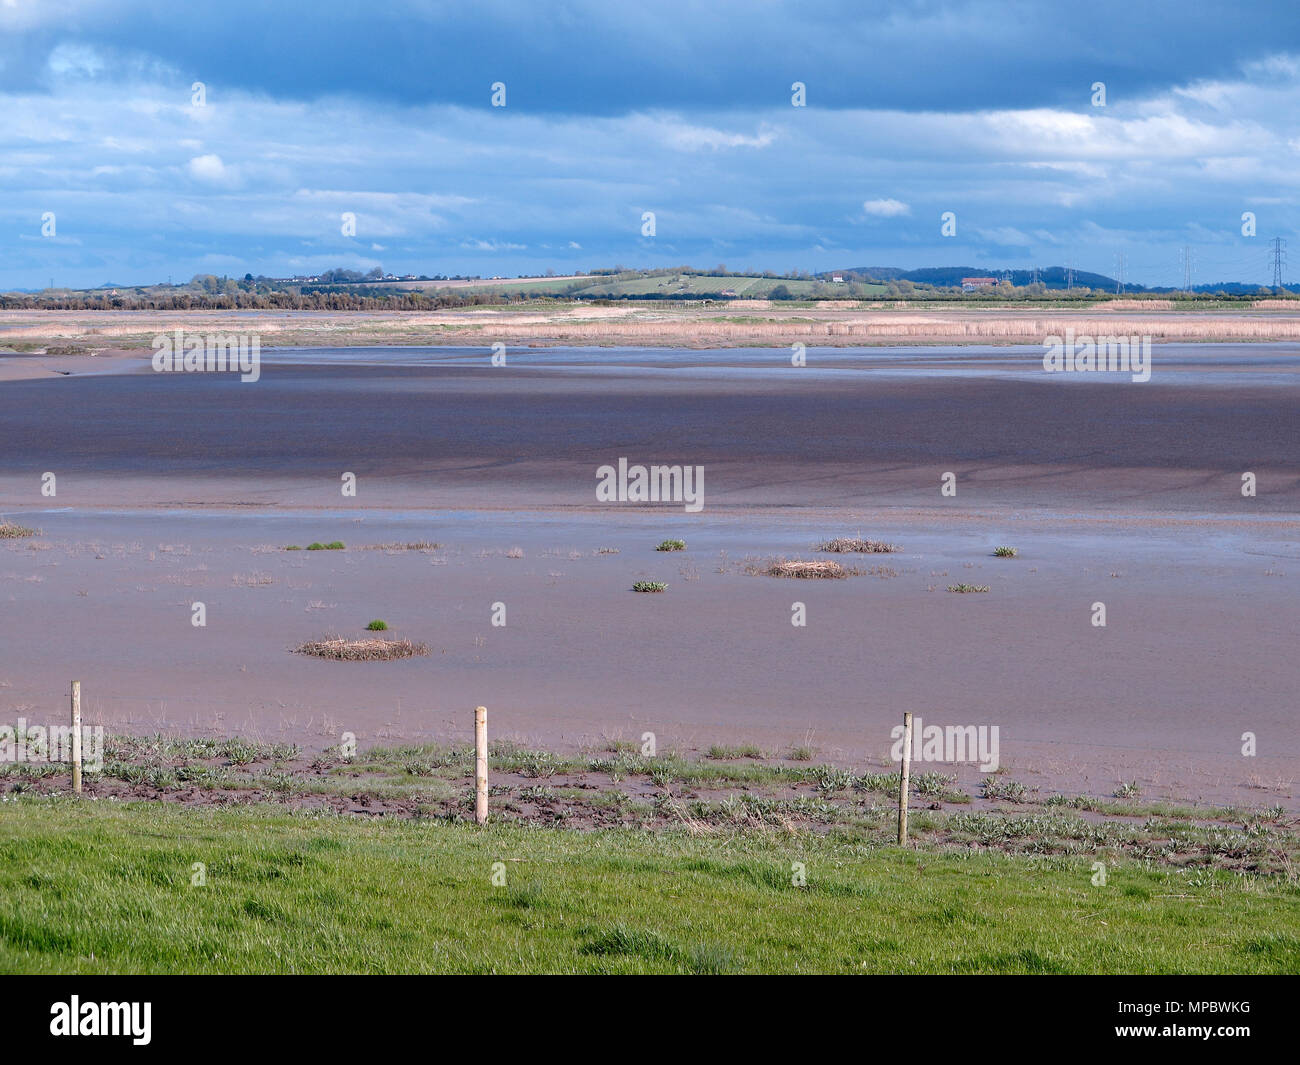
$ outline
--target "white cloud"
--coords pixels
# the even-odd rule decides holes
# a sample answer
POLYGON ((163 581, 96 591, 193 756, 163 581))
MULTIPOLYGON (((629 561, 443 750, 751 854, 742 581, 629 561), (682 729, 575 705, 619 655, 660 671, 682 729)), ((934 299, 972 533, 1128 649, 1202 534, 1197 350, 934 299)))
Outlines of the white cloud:
POLYGON ((862 202, 862 210, 869 216, 886 218, 910 215, 911 209, 907 203, 891 198, 881 198, 862 202))
POLYGON ((765 123, 761 124, 755 134, 748 134, 692 124, 680 120, 667 118, 656 118, 649 120, 660 140, 672 148, 685 151, 712 150, 743 148, 763 149, 772 145, 777 138, 777 132, 765 123))
POLYGON ((191 176, 200 181, 212 184, 226 184, 232 179, 232 175, 218 154, 206 154, 189 159, 187 168, 191 176))
POLYGON ((516 251, 526 250, 527 245, 493 240, 484 240, 475 238, 461 242, 460 247, 467 250, 487 252, 516 251))
POLYGON ((98 50, 88 45, 73 43, 61 43, 54 48, 46 62, 51 73, 57 78, 80 77, 96 77, 103 72, 107 65, 105 60, 98 50))

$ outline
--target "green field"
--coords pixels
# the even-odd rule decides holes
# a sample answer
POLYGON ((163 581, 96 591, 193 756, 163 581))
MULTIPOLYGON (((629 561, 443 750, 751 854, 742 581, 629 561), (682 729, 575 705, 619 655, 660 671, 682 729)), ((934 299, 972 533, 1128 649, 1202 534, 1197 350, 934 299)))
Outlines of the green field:
POLYGON ((669 272, 639 273, 635 276, 593 276, 577 279, 550 279, 508 280, 461 289, 436 282, 420 283, 417 287, 429 293, 443 287, 453 291, 472 291, 481 294, 546 296, 576 299, 610 298, 615 299, 698 299, 709 296, 720 297, 723 292, 735 293, 735 298, 766 299, 777 286, 784 286, 791 298, 800 299, 814 297, 852 299, 885 294, 886 285, 864 283, 854 287, 851 294, 848 285, 837 285, 823 281, 752 276, 710 276, 669 272))
MULTIPOLYGON (((823 298, 835 296, 838 290, 843 290, 843 298, 850 298, 847 286, 830 284, 823 281, 734 276, 704 276, 689 274, 651 274, 626 280, 600 280, 573 295, 584 298, 630 298, 638 296, 693 298, 731 292, 738 298, 767 299, 777 286, 784 286, 792 298, 806 298, 819 293, 823 298)), ((878 295, 886 292, 886 285, 864 284, 853 290, 866 295, 878 295)))
POLYGON ((947 973, 1294 972, 1300 969, 1300 888, 1293 881, 1121 860, 1109 870, 1106 886, 1093 886, 1091 855, 1039 857, 973 850, 914 852, 803 832, 749 831, 714 833, 567 830, 435 821, 364 820, 280 809, 268 804, 219 809, 21 796, 0 806, 0 971, 12 973, 229 972, 942 972, 947 973), (806 866, 806 886, 792 883, 794 862, 806 866), (205 865, 206 884, 193 886, 194 862, 205 865))

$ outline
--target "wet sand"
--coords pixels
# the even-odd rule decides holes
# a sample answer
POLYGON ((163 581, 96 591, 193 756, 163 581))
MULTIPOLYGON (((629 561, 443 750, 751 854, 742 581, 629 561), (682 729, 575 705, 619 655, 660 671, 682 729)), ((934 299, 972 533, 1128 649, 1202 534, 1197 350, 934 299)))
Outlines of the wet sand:
POLYGON ((8 382, 0 390, 0 514, 41 528, 37 539, 0 541, 0 717, 61 720, 69 678, 83 680, 88 718, 125 731, 241 732, 323 748, 348 730, 365 742, 466 738, 475 703, 492 706, 495 734, 558 747, 655 732, 661 744, 811 744, 821 757, 883 763, 903 709, 935 724, 999 725, 1009 774, 1043 790, 1103 795, 1136 778, 1145 795, 1295 807, 1300 755, 1294 634, 1300 630, 1296 353, 1273 347, 1167 352, 1149 384, 1043 379, 1024 354, 959 351, 784 369, 742 351, 702 358, 625 351, 599 369, 581 352, 494 370, 475 352, 403 353, 408 364, 347 365, 328 353, 271 356, 256 386, 207 375, 130 374, 8 382), (618 457, 705 465, 705 512, 596 505, 595 466, 618 457), (848 533, 899 542, 904 552, 849 560, 887 569, 844 581, 791 581, 746 575, 745 560, 812 555, 815 541, 848 533), (356 635, 375 616, 433 649, 429 658, 389 663, 334 663, 290 654, 297 643, 330 633, 356 635), (361 550, 366 544, 437 540, 437 551, 361 550), (284 545, 340 539, 344 552, 283 552, 284 545), (939 474, 958 472, 958 498, 939 498, 939 474), (358 498, 339 496, 340 471, 358 472, 358 498), (667 580, 665 595, 632 594, 638 579, 667 580), (656 553, 653 545, 672 535, 688 541, 686 553, 656 553), (58 497, 38 496, 42 471, 58 471, 58 497), (1240 496, 1240 471, 1259 474, 1259 497, 1240 496), (948 594, 957 581, 990 586, 984 595, 948 594), (207 627, 190 626, 191 602, 207 604, 207 627), (1244 731, 1258 736, 1258 757, 1240 756, 1244 731), (807 604, 807 627, 789 624, 794 600, 807 604), (1107 603, 1107 627, 1089 623, 1095 601, 1107 603), (506 628, 489 623, 495 602, 507 604, 506 628), (1002 542, 1021 549, 1016 560, 991 557, 1002 542))
POLYGON ((937 502, 941 474, 955 472, 959 491, 948 507, 1286 515, 1300 511, 1300 357, 1292 345, 1157 347, 1152 381, 1134 385, 1126 375, 1045 374, 1039 349, 813 353, 811 365, 797 368, 774 352, 537 352, 495 368, 481 351, 385 349, 359 355, 346 349, 268 354, 257 383, 241 383, 234 375, 134 373, 9 382, 0 391, 0 500, 16 505, 39 505, 39 474, 56 471, 64 506, 219 505, 338 506, 340 474, 357 473, 361 508, 571 508, 595 504, 595 468, 618 460, 705 465, 707 506, 922 506, 937 502), (1241 498, 1241 474, 1250 470, 1260 479, 1257 498, 1241 498))

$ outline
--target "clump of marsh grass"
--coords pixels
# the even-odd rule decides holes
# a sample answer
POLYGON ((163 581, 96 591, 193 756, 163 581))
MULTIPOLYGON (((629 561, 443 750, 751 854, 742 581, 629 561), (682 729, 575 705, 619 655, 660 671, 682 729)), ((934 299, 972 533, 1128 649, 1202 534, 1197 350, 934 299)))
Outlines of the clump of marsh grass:
POLYGON ((752 575, 761 575, 774 577, 812 579, 842 579, 850 576, 850 570, 833 560, 797 560, 779 559, 763 564, 752 565, 746 568, 746 572, 752 575))
POLYGON ((894 553, 904 550, 900 545, 879 541, 854 537, 838 537, 824 542, 817 546, 814 550, 836 553, 894 553))
POLYGON ((375 619, 370 621, 366 627, 370 631, 386 631, 388 627, 387 623, 381 619, 375 619))
POLYGON ((686 546, 685 541, 678 539, 665 539, 657 546, 655 550, 661 552, 678 551, 685 550, 686 546))
POLYGON ((1018 554, 1018 549, 1010 546, 999 546, 994 549, 993 553, 995 557, 1015 558, 1018 554))
POLYGON ((942 796, 947 793, 950 785, 956 782, 957 778, 956 774, 946 774, 934 771, 919 773, 912 777, 910 782, 911 790, 918 795, 933 796, 942 796))
POLYGON ((990 592, 989 586, 961 583, 948 586, 947 591, 954 593, 959 593, 964 594, 969 593, 990 592))
POLYGON ((988 800, 1005 800, 1018 803, 1025 801, 1026 793, 1026 788, 1024 784, 1016 780, 994 777, 988 777, 982 783, 983 797, 988 800))
POLYGON ((494 742, 490 749, 491 766, 501 771, 516 773, 527 778, 535 779, 552 777, 559 773, 574 771, 580 768, 580 764, 561 757, 549 751, 517 747, 507 742, 494 742))
POLYGON ((759 759, 764 758, 764 753, 761 748, 753 744, 727 745, 715 745, 709 747, 706 757, 717 760, 733 760, 742 758, 759 759))
POLYGON ((7 521, 0 521, 0 539, 14 539, 35 536, 38 530, 15 523, 7 521))
POLYGON ((1120 799, 1127 799, 1140 797, 1141 791, 1141 786, 1135 781, 1129 781, 1121 784, 1114 792, 1114 797, 1120 799))
POLYGON ((653 593, 663 592, 667 586, 666 582, 650 581, 638 581, 632 586, 632 590, 636 592, 653 593))
POLYGON ((813 767, 809 775, 812 782, 823 795, 829 795, 852 788, 857 778, 851 770, 828 765, 818 765, 813 767))
POLYGON ((336 660, 357 661, 377 661, 401 659, 417 656, 426 656, 430 653, 427 645, 406 640, 391 640, 376 638, 349 640, 341 638, 333 638, 305 643, 295 649, 295 653, 336 660))
POLYGON ((344 543, 340 541, 333 541, 325 544, 318 542, 314 542, 308 545, 306 549, 310 551, 329 550, 341 550, 345 549, 344 543))

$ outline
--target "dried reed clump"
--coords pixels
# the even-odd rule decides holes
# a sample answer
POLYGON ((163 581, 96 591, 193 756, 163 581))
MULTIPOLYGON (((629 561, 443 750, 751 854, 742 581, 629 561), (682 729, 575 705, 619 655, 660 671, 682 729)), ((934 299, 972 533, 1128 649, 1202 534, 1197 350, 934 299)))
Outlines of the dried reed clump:
POLYGON ((814 549, 820 551, 838 553, 894 553, 902 550, 901 545, 854 537, 838 537, 824 542, 814 549))
MULTIPOLYGON (((1300 317, 1275 318, 1211 317, 1177 314, 1125 318, 1113 312, 1093 316, 1003 315, 996 311, 928 312, 921 316, 909 308, 906 312, 867 313, 830 321, 788 317, 764 322, 702 320, 693 316, 678 320, 494 322, 493 333, 507 340, 543 337, 556 341, 640 341, 686 347, 704 347, 729 342, 801 340, 820 343, 854 343, 860 340, 918 339, 959 342, 992 338, 1038 344, 1047 336, 1108 334, 1150 336, 1159 341, 1200 340, 1300 339, 1300 317)), ((450 322, 446 336, 473 335, 472 329, 463 322, 450 322)))
POLYGON ((7 521, 0 521, 0 539, 12 539, 30 537, 36 535, 36 530, 31 528, 7 521))
POLYGON ((357 661, 376 661, 402 659, 417 656, 428 656, 429 650, 425 643, 413 643, 409 640, 393 640, 374 638, 351 640, 340 638, 331 638, 305 643, 295 649, 295 653, 336 660, 357 661))
POLYGON ((237 586, 245 587, 268 586, 274 583, 274 579, 271 575, 261 572, 255 572, 248 575, 241 575, 237 574, 232 576, 232 583, 237 586))
POLYGON ((761 575, 774 577, 841 579, 850 576, 850 570, 833 560, 795 560, 779 559, 767 563, 752 565, 745 571, 753 575, 761 575))
MULTIPOLYGON (((1253 340, 1300 340, 1300 313, 1283 315, 1230 312, 1163 310, 1142 299, 1140 308, 1125 308, 1118 301, 1076 311, 974 307, 929 309, 905 300, 859 304, 852 309, 775 307, 768 301, 735 301, 729 303, 745 317, 733 320, 717 317, 717 306, 682 312, 641 307, 561 307, 543 312, 496 312, 484 309, 415 313, 402 319, 402 337, 481 340, 482 321, 491 319, 493 335, 503 340, 544 340, 550 343, 625 343, 697 348, 770 343, 783 348, 795 340, 831 346, 919 340, 936 343, 968 343, 989 340, 1040 344, 1047 335, 1063 336, 1069 328, 1078 335, 1150 335, 1158 341, 1253 340), (749 304, 770 303, 763 309, 749 304)), ((161 325, 107 323, 88 315, 64 314, 61 325, 19 316, 14 338, 43 342, 53 337, 74 337, 102 344, 112 337, 129 337, 170 328, 164 315, 143 320, 161 325)), ((335 342, 339 336, 374 326, 388 331, 390 318, 358 312, 362 316, 327 315, 318 320, 286 322, 259 316, 258 328, 300 343, 335 342)), ((1260 309, 1300 311, 1300 301, 1263 299, 1254 302, 1260 309)), ((225 328, 217 315, 200 315, 191 326, 197 331, 225 328)))
POLYGON ((1097 309, 1104 311, 1127 310, 1173 310, 1173 301, 1166 299, 1123 299, 1107 301, 1097 305, 1097 309))

